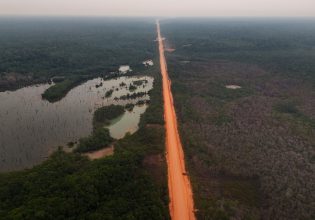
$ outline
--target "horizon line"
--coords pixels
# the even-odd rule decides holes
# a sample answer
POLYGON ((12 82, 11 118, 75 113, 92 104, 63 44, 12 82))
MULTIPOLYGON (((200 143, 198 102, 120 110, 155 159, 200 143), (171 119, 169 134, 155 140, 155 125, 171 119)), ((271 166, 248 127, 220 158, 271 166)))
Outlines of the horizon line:
POLYGON ((64 18, 152 18, 156 19, 165 18, 170 18, 174 19, 181 18, 314 18, 315 20, 315 15, 310 16, 310 15, 303 16, 297 15, 297 16, 269 15, 264 16, 258 15, 229 15, 199 16, 190 15, 184 16, 172 16, 146 15, 61 15, 57 14, 53 15, 54 14, 49 15, 43 14, 0 14, 0 17, 36 17, 59 18, 57 17, 64 18))

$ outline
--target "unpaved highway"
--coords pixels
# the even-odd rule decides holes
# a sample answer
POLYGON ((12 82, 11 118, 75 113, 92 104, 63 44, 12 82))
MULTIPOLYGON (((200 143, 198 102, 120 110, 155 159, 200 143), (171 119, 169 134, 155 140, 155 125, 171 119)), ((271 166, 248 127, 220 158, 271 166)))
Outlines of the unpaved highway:
POLYGON ((161 35, 160 26, 159 21, 157 21, 157 30, 159 46, 160 60, 161 72, 163 80, 163 87, 164 109, 165 124, 166 130, 166 155, 168 167, 168 182, 170 201, 170 212, 172 220, 195 220, 194 209, 194 205, 191 186, 185 167, 184 155, 178 131, 176 114, 175 109, 173 103, 173 99, 171 91, 171 83, 168 76, 167 67, 166 61, 164 53, 164 46, 163 39, 161 35))

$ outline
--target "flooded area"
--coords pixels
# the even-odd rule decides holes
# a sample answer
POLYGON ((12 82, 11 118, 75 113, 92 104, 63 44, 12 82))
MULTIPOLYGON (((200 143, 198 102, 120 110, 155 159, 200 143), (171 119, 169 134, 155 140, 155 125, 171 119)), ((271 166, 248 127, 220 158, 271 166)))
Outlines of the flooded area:
POLYGON ((181 47, 191 47, 193 45, 191 44, 186 44, 181 47))
POLYGON ((242 87, 238 85, 226 85, 225 87, 228 89, 236 90, 237 89, 241 89, 242 87))
POLYGON ((177 50, 173 48, 165 48, 165 51, 171 53, 175 52, 177 50))
POLYGON ((128 133, 132 134, 138 130, 138 124, 140 120, 140 116, 146 111, 147 107, 147 105, 142 105, 138 106, 135 106, 132 111, 126 111, 124 115, 117 120, 111 123, 111 125, 107 127, 109 129, 110 133, 111 136, 116 139, 120 139, 122 138, 128 133))
POLYGON ((143 65, 147 66, 146 67, 150 66, 154 66, 154 64, 153 60, 147 60, 143 62, 143 65))
MULTIPOLYGON (((120 99, 120 97, 143 92, 147 92, 153 88, 153 77, 120 77, 119 78, 105 81, 101 78, 90 80, 83 84, 71 90, 61 101, 54 103, 50 103, 42 99, 41 94, 52 85, 45 84, 23 88, 13 92, 0 92, 0 172, 21 169, 31 167, 43 161, 59 146, 65 146, 70 142, 77 142, 79 138, 89 136, 92 132, 92 123, 94 111, 100 107, 113 104, 118 105, 125 105, 129 103, 135 104, 140 100, 149 100, 149 96, 145 95, 141 97, 130 99, 120 99), (130 85, 139 80, 145 82, 134 89, 130 92, 130 85), (110 96, 105 95, 107 91, 112 91, 110 96)), ((147 105, 135 106, 131 112, 126 111, 125 114, 114 122, 108 127, 112 136, 116 138, 121 138, 128 132, 132 133, 137 130, 140 116, 146 109, 147 105)))
POLYGON ((187 64, 191 63, 191 61, 181 61, 182 64, 187 64))
POLYGON ((119 67, 119 73, 125 74, 129 72, 132 72, 132 70, 129 65, 123 65, 119 67))

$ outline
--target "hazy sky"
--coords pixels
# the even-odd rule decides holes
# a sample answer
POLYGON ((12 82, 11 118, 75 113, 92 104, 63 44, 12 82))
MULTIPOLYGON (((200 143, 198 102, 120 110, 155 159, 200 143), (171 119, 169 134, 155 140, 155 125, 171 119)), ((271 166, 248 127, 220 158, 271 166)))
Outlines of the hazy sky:
POLYGON ((315 16, 315 0, 0 0, 0 15, 74 15, 117 16, 315 16))

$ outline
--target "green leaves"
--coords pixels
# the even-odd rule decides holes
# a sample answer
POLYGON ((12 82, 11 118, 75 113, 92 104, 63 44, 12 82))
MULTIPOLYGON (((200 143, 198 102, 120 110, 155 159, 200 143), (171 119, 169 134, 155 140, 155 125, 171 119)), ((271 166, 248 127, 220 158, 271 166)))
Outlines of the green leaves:
POLYGON ((75 150, 77 152, 83 153, 86 152, 94 151, 102 148, 109 147, 110 143, 114 140, 110 135, 109 130, 105 128, 99 128, 90 136, 85 138, 81 138, 79 141, 79 145, 78 146, 75 150))

